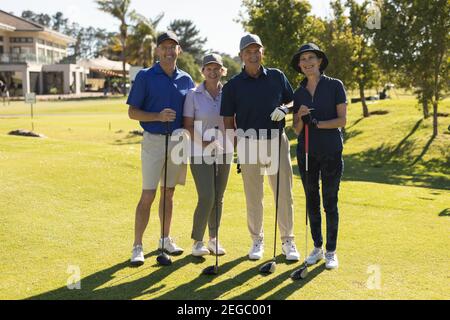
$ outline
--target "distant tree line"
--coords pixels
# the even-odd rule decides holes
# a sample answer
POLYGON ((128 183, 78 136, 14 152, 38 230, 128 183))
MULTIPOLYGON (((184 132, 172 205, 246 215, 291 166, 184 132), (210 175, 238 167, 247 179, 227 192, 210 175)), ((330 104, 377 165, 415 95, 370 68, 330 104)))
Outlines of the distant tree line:
POLYGON ((450 23, 450 0, 430 0, 378 0, 374 1, 332 0, 330 4, 333 14, 331 18, 320 18, 312 15, 309 0, 242 0, 244 11, 239 20, 247 31, 259 34, 266 49, 266 63, 282 69, 293 83, 298 83, 300 76, 289 66, 290 58, 302 43, 315 42, 327 53, 330 63, 326 73, 342 80, 349 89, 358 89, 362 105, 362 114, 365 118, 370 115, 366 101, 365 90, 372 88, 382 88, 388 83, 394 83, 402 88, 414 89, 419 102, 422 106, 424 118, 428 118, 430 114, 429 107, 433 107, 433 136, 438 135, 438 103, 448 95, 450 86, 449 75, 450 58, 449 51, 450 23))

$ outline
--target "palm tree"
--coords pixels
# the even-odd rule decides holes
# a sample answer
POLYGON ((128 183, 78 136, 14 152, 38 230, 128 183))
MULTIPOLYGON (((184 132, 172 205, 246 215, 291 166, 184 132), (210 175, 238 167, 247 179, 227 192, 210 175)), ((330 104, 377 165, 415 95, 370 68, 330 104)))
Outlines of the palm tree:
POLYGON ((154 61, 154 51, 156 46, 157 32, 156 30, 158 25, 164 16, 164 13, 161 13, 154 18, 147 18, 133 10, 130 15, 131 20, 136 23, 133 27, 132 32, 128 39, 127 46, 129 50, 127 55, 129 63, 146 67, 148 67, 152 65, 154 61))
POLYGON ((110 14, 115 18, 120 19, 120 30, 119 37, 122 51, 121 56, 122 63, 123 67, 123 94, 126 95, 126 45, 128 34, 128 29, 127 18, 131 0, 96 0, 97 5, 98 5, 100 10, 110 14))

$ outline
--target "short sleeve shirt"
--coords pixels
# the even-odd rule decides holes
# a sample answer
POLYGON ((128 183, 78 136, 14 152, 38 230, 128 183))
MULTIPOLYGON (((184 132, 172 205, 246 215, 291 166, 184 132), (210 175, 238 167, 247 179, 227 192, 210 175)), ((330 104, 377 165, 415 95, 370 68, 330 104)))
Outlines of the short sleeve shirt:
MULTIPOLYGON (((170 123, 170 133, 182 127, 183 112, 183 108, 186 95, 189 90, 196 87, 190 75, 179 69, 177 67, 170 78, 164 71, 158 62, 153 67, 141 70, 137 74, 129 95, 127 102, 128 105, 135 107, 147 112, 154 112, 158 113, 167 108, 173 109, 176 113, 176 117, 175 121, 170 123)), ((165 124, 159 121, 145 122, 141 121, 140 124, 145 131, 155 134, 164 134, 166 130, 165 124)))
MULTIPOLYGON (((266 129, 270 138, 270 129, 278 129, 278 123, 272 121, 270 115, 275 109, 281 105, 289 103, 293 100, 293 90, 288 80, 282 71, 276 69, 261 67, 262 71, 258 78, 254 78, 247 74, 245 70, 228 81, 224 86, 222 96, 221 111, 220 115, 230 117, 235 116, 237 128, 245 131, 249 129, 254 129, 258 132, 261 129, 266 129)), ((282 124, 284 127, 284 119, 282 124)))
MULTIPOLYGON (((311 111, 311 116, 319 121, 325 121, 337 118, 338 117, 336 106, 343 103, 347 103, 347 98, 345 89, 342 81, 327 76, 322 74, 316 88, 313 97, 306 88, 307 82, 306 78, 301 82, 299 87, 294 94, 294 113, 298 112, 301 105, 307 106, 315 109, 311 111)), ((343 151, 343 142, 340 128, 332 129, 328 129, 310 128, 309 141, 309 153, 313 154, 324 155, 332 154, 343 151)), ((298 137, 299 146, 303 151, 304 145, 304 130, 298 137)))
MULTIPOLYGON (((186 117, 194 118, 194 130, 200 137, 204 136, 206 130, 218 127, 224 135, 225 131, 223 122, 223 118, 220 114, 220 110, 222 94, 222 90, 217 97, 213 98, 206 89, 204 83, 202 83, 194 89, 189 91, 186 97, 183 114, 186 117), (201 128, 196 126, 201 123, 201 128)), ((197 145, 194 149, 194 156, 202 156, 202 146, 198 141, 194 140, 197 145)), ((209 140, 206 136, 205 141, 209 140)))

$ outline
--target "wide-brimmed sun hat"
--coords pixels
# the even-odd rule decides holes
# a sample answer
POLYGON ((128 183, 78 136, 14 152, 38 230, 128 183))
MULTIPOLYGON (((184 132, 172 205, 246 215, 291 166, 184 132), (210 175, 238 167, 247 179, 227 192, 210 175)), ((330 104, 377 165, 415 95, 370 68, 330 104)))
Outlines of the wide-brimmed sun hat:
POLYGON ((315 44, 313 43, 309 43, 302 45, 298 50, 293 56, 291 61, 291 65, 293 69, 300 73, 303 73, 298 65, 299 63, 300 56, 305 52, 312 52, 316 53, 317 57, 322 59, 322 61, 320 67, 320 72, 324 71, 328 65, 328 59, 324 52, 315 44))

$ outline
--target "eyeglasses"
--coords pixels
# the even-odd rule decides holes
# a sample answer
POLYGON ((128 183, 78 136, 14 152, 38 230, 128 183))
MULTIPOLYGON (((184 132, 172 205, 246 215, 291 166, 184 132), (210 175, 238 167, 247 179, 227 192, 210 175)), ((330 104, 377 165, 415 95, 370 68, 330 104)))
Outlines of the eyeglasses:
POLYGON ((174 45, 170 46, 159 46, 160 49, 165 52, 170 51, 175 51, 177 49, 178 45, 174 45))

